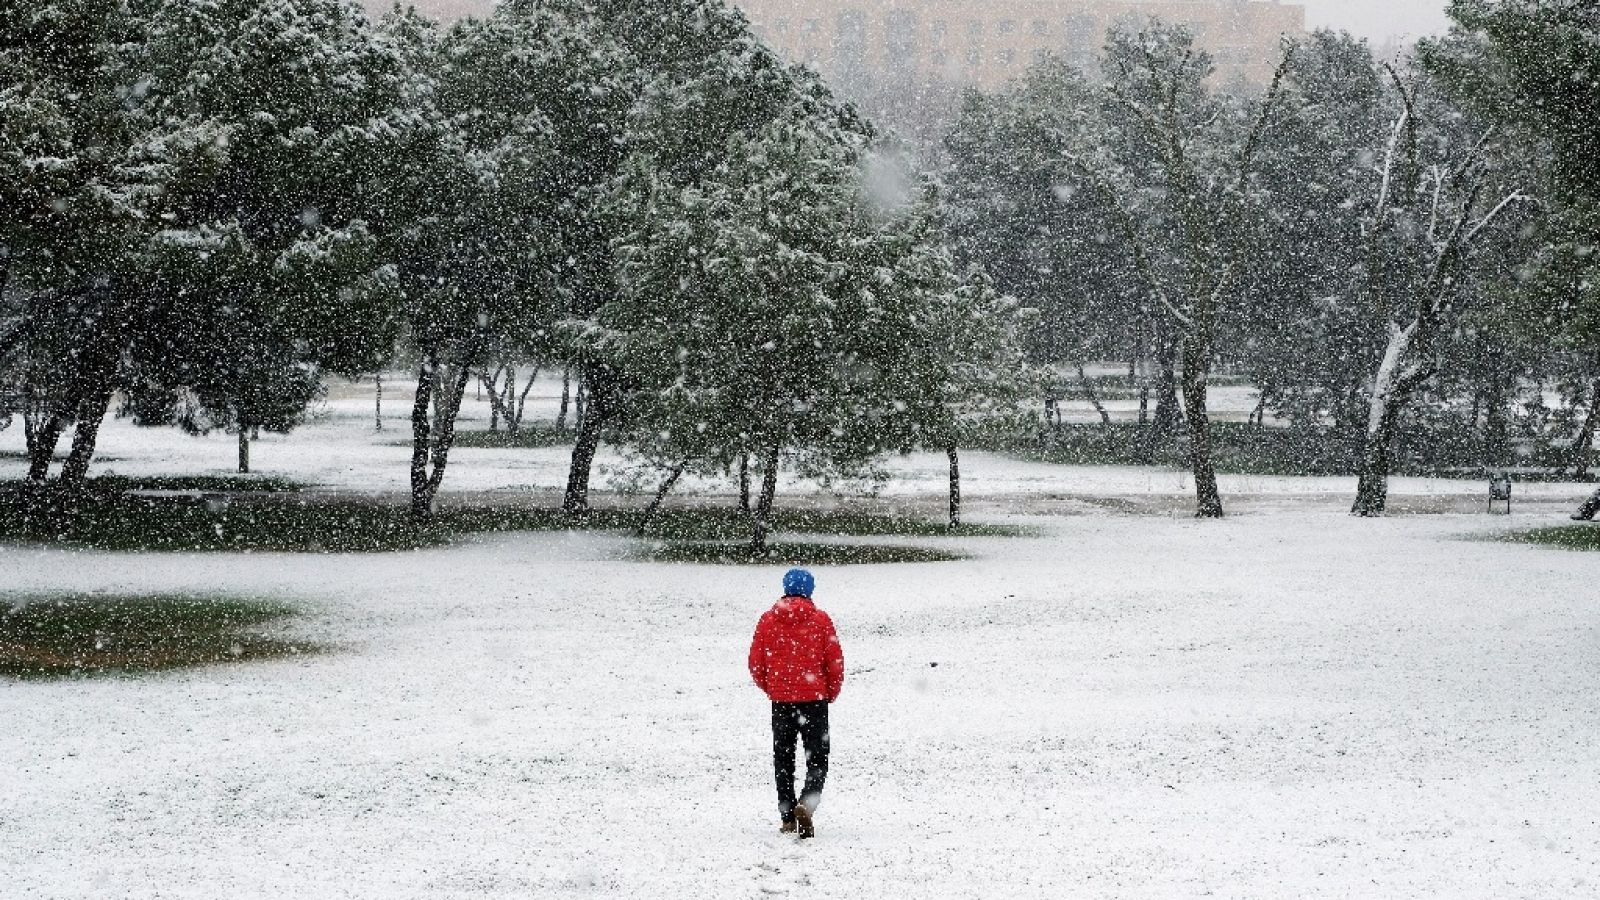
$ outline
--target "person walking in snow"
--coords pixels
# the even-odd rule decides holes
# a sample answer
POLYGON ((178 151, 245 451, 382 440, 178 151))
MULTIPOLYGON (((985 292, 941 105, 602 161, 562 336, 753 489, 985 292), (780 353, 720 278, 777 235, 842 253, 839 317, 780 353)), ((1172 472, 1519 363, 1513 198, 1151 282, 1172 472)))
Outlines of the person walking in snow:
POLYGON ((759 619, 749 653, 748 668, 756 684, 770 698, 774 764, 782 833, 797 833, 801 839, 814 837, 814 820, 828 770, 829 748, 829 706, 839 695, 844 679, 843 651, 831 618, 812 601, 815 578, 805 569, 791 569, 783 578, 784 596, 759 619), (806 776, 799 798, 795 789, 797 737, 805 746, 806 776))

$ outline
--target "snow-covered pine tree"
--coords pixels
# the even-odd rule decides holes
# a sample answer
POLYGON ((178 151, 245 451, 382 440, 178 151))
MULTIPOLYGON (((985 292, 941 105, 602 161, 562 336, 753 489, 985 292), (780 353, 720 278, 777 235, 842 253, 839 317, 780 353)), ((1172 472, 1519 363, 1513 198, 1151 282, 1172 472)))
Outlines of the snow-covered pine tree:
MULTIPOLYGON (((82 480, 92 458, 98 425, 114 389, 125 380, 143 419, 173 419, 172 396, 184 389, 201 398, 206 421, 248 430, 292 422, 285 408, 304 407, 317 369, 367 366, 373 334, 392 329, 387 309, 371 302, 387 279, 350 199, 360 160, 380 139, 369 126, 384 82, 358 10, 333 0, 241 0, 229 3, 134 3, 117 6, 112 18, 120 38, 105 54, 101 79, 77 92, 82 108, 119 128, 114 141, 100 134, 101 171, 80 196, 57 198, 56 207, 103 211, 99 217, 74 217, 73 241, 99 241, 84 328, 62 346, 72 359, 66 393, 77 395, 75 447, 61 473, 64 484, 82 480)), ((44 463, 67 416, 55 415, 36 440, 44 463)), ((22 46, 57 52, 62 41, 37 35, 22 46)))
POLYGON ((549 347, 560 353, 557 325, 569 315, 575 299, 604 281, 603 231, 593 215, 596 193, 614 169, 620 125, 632 96, 631 65, 622 51, 584 19, 575 18, 547 5, 512 3, 487 18, 458 23, 441 36, 415 15, 397 14, 386 20, 385 33, 411 63, 414 118, 407 140, 394 144, 385 158, 383 239, 400 275, 410 339, 421 358, 413 412, 412 512, 419 520, 430 518, 448 461, 463 392, 495 339, 529 353, 549 347))
POLYGON ((147 224, 141 207, 162 176, 138 163, 139 127, 128 106, 140 87, 117 49, 139 39, 139 21, 115 0, 53 0, 6 6, 0 13, 0 198, 7 211, 0 229, 0 354, 13 407, 20 407, 30 456, 29 479, 40 483, 47 477, 58 442, 71 429, 74 447, 61 472, 63 483, 75 484, 83 478, 120 369, 123 344, 134 305, 125 273, 147 224))
MULTIPOLYGON (((682 0, 645 4, 614 0, 581 4, 585 15, 592 15, 603 33, 623 47, 637 65, 637 94, 632 101, 620 147, 628 153, 630 176, 611 178, 615 190, 630 191, 651 180, 673 188, 692 186, 713 175, 736 147, 774 119, 794 115, 861 133, 867 129, 851 109, 838 103, 813 73, 784 63, 754 37, 743 14, 722 0, 682 0), (648 179, 639 178, 640 166, 652 173, 648 179)), ((639 223, 613 217, 598 219, 599 229, 574 254, 586 276, 571 292, 570 316, 561 329, 566 354, 580 372, 580 393, 587 400, 577 433, 563 505, 570 516, 587 511, 590 470, 603 433, 628 415, 625 402, 630 390, 616 361, 614 336, 597 322, 597 312, 616 295, 612 247, 639 223)), ((610 208, 639 209, 641 205, 624 200, 610 208)))
POLYGON ((631 391, 628 432, 635 450, 674 476, 684 470, 719 475, 752 458, 762 473, 752 513, 752 552, 765 551, 780 466, 826 481, 860 475, 883 453, 931 444, 945 447, 958 438, 959 407, 974 394, 958 372, 965 349, 978 349, 982 315, 1002 310, 989 293, 963 289, 929 209, 885 211, 864 182, 865 135, 826 128, 803 109, 731 144, 725 161, 698 184, 678 186, 642 159, 630 171, 631 190, 618 192, 619 216, 638 225, 619 244, 619 297, 596 315, 631 391))

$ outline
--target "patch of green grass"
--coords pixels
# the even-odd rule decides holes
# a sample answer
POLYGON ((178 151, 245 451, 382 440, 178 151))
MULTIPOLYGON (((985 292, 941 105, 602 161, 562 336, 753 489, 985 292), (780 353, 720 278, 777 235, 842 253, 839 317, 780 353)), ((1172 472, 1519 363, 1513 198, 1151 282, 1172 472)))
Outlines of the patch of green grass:
POLYGON ((285 604, 248 599, 178 595, 74 595, 0 596, 0 676, 19 678, 50 678, 81 675, 129 674, 319 652, 321 647, 303 642, 292 642, 260 633, 262 628, 293 616, 296 610, 285 604))
MULTIPOLYGON (((996 525, 965 525, 952 529, 945 522, 911 515, 866 513, 858 511, 789 509, 775 512, 771 518, 772 532, 782 534, 825 535, 859 537, 895 536, 908 537, 1013 537, 1028 534, 1025 528, 996 525)), ((685 507, 663 510, 651 524, 646 534, 674 540, 695 541, 747 539, 752 529, 747 515, 736 510, 719 508, 685 507)), ((624 524, 636 528, 638 515, 630 512, 624 524)))
POLYGON ((301 498, 254 496, 223 503, 209 503, 190 497, 150 497, 102 493, 32 498, 20 493, 0 493, 0 540, 41 541, 113 551, 190 552, 244 551, 267 552, 375 552, 413 549, 445 543, 451 534, 439 525, 417 526, 404 507, 351 502, 311 502, 301 498))
MULTIPOLYGON (((309 485, 286 478, 275 476, 232 475, 222 476, 148 476, 140 477, 109 475, 88 478, 85 487, 92 492, 102 493, 132 491, 193 491, 217 493, 290 493, 305 490, 309 485)), ((28 484, 20 480, 0 481, 0 489, 20 490, 28 484)))
MULTIPOLYGON (((637 529, 641 513, 630 509, 598 509, 579 521, 554 508, 475 506, 443 508, 431 523, 416 524, 405 505, 261 491, 229 497, 136 495, 97 485, 73 494, 0 486, 0 541, 39 541, 123 552, 387 552, 441 545, 460 535, 509 532, 579 530, 613 531, 637 529)), ((970 525, 951 530, 940 521, 913 516, 794 509, 773 518, 774 534, 853 536, 1001 537, 1028 534, 1025 529, 1008 526, 970 525)), ((729 508, 687 507, 664 510, 651 524, 647 536, 678 541, 738 541, 750 533, 749 516, 729 508)))
POLYGON ((969 557, 964 554, 941 549, 901 545, 784 543, 770 544, 765 554, 753 554, 748 544, 713 541, 674 541, 647 545, 642 552, 643 558, 657 562, 721 565, 798 565, 829 566, 958 561, 969 557))
POLYGON ((1576 551, 1600 551, 1600 525, 1592 524, 1578 524, 1578 525, 1541 528, 1507 535, 1504 539, 1512 542, 1534 544, 1576 551))
POLYGON ((454 447, 473 449, 525 448, 539 448, 559 446, 571 446, 575 435, 569 430, 559 430, 547 425, 522 426, 517 432, 476 430, 456 432, 454 440, 454 447))

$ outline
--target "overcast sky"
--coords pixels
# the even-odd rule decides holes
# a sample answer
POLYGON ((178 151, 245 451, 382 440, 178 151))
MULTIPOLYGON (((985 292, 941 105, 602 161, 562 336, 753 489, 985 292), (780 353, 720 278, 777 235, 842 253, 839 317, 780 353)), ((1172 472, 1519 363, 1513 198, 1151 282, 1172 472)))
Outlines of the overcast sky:
POLYGON ((1448 21, 1444 11, 1448 0, 1301 0, 1307 9, 1308 26, 1342 28, 1377 41, 1397 36, 1416 37, 1445 30, 1448 21))

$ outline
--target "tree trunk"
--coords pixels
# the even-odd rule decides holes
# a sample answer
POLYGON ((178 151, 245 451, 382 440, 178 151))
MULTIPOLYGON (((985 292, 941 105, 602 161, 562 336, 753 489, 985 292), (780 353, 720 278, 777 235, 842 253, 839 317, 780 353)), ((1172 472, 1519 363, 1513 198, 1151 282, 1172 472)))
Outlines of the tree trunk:
POLYGON ((642 515, 636 530, 639 537, 644 535, 670 492, 686 470, 689 461, 686 459, 677 464, 669 474, 642 515))
MULTIPOLYGON (((491 376, 480 372, 477 382, 478 397, 481 401, 484 386, 488 388, 491 411, 490 432, 497 432, 504 407, 501 389, 499 383, 500 375, 507 370, 504 366, 499 366, 491 376)), ((509 411, 505 411, 505 416, 509 424, 510 415, 509 411)))
POLYGON ((1352 514, 1363 517, 1378 517, 1384 515, 1386 509, 1388 478, 1392 463, 1391 458, 1394 426, 1398 416, 1397 404, 1385 403, 1379 428, 1368 434, 1364 447, 1355 503, 1352 509, 1352 514))
POLYGON ((1157 449, 1168 446, 1182 424, 1176 372, 1176 347, 1168 335, 1170 326, 1162 325, 1157 332, 1155 364, 1158 372, 1154 390, 1156 402, 1154 411, 1139 447, 1138 453, 1141 461, 1147 464, 1155 459, 1157 449))
MULTIPOLYGON (((1147 375, 1141 375, 1138 380, 1139 394, 1138 424, 1142 426, 1148 425, 1150 421, 1150 403, 1151 391, 1147 375)), ((1140 365, 1143 367, 1148 366, 1147 362, 1140 365)))
POLYGON ((562 509, 566 515, 574 517, 584 516, 589 512, 588 495, 592 466, 607 420, 615 412, 609 374, 590 373, 580 378, 578 389, 579 411, 576 422, 577 432, 562 509))
POLYGON ((1093 383, 1086 375, 1082 364, 1076 366, 1078 376, 1088 400, 1101 418, 1103 426, 1109 429, 1112 425, 1111 417, 1099 398, 1093 383))
POLYGON ((461 354, 455 379, 446 386, 438 376, 437 354, 430 355, 433 365, 419 377, 418 403, 422 404, 420 425, 415 407, 413 412, 412 515, 418 521, 429 521, 436 511, 436 498, 446 471, 455 436, 455 425, 472 374, 471 367, 478 354, 483 338, 481 334, 468 339, 461 354), (430 420, 426 404, 431 396, 437 405, 430 420), (429 431, 430 422, 434 423, 437 431, 429 431))
POLYGON ((748 515, 751 511, 751 491, 750 460, 748 452, 740 455, 738 476, 739 496, 739 510, 748 515))
POLYGON ((30 461, 28 480, 32 482, 41 483, 47 479, 55 451, 64 430, 66 419, 59 414, 50 416, 40 427, 32 429, 32 436, 28 446, 30 461))
POLYGON ((770 519, 774 503, 780 457, 780 446, 774 443, 766 459, 762 485, 752 523, 752 556, 765 556, 768 548, 767 540, 770 530, 770 519))
POLYGON ((1592 448, 1597 426, 1600 426, 1600 381, 1596 381, 1590 408, 1573 447, 1572 460, 1574 477, 1581 480, 1587 476, 1592 463, 1592 448))
POLYGON ((556 432, 565 433, 571 394, 571 370, 569 366, 563 370, 562 383, 562 390, 556 423, 556 432))
POLYGON ((1505 466, 1510 460, 1509 412, 1508 408, 1510 401, 1508 379, 1498 368, 1490 376, 1490 382, 1485 392, 1484 409, 1485 428, 1484 441, 1484 450, 1487 462, 1494 467, 1505 466))
POLYGON ((951 443, 947 448, 947 454, 949 465, 949 528, 954 529, 961 527, 962 500, 961 496, 960 465, 957 444, 951 443))
POLYGON ((241 422, 238 435, 238 473, 243 474, 250 474, 250 432, 241 422))
POLYGON ((503 410, 503 416, 508 434, 517 434, 519 423, 514 416, 514 410, 512 404, 515 396, 516 382, 516 372, 514 368, 507 367, 507 382, 501 402, 503 410))
MULTIPOLYGON (((515 415, 511 429, 512 433, 520 432, 520 424, 524 418, 527 398, 535 384, 540 373, 540 368, 536 366, 528 378, 514 406, 515 415)), ((511 408, 510 397, 508 392, 508 408, 511 408)))
POLYGON ((98 379, 101 383, 91 392, 86 406, 80 406, 71 451, 61 470, 59 482, 63 487, 74 488, 81 486, 85 480, 96 448, 99 431, 109 408, 114 391, 109 372, 102 378, 98 379))
POLYGON ((428 493, 428 460, 432 431, 430 411, 437 374, 436 356, 429 356, 420 366, 412 413, 413 451, 410 472, 411 496, 411 514, 414 521, 427 521, 433 513, 433 496, 428 493))
POLYGON ((1177 348, 1171 340, 1164 337, 1158 353, 1159 378, 1156 387, 1156 405, 1152 425, 1153 436, 1158 443, 1163 443, 1178 432, 1182 416, 1178 394, 1178 378, 1175 371, 1177 355, 1177 348))
POLYGON ((1208 379, 1209 352, 1203 341, 1196 339, 1185 340, 1182 380, 1182 387, 1188 425, 1190 463, 1196 490, 1197 506, 1196 516, 1200 518, 1221 518, 1224 512, 1212 457, 1208 402, 1208 379))
POLYGON ((382 374, 380 373, 375 375, 375 431, 383 431, 382 412, 382 403, 383 387, 382 374))
POLYGON ((1407 360, 1431 344, 1430 335, 1424 332, 1427 324, 1418 319, 1402 330, 1394 325, 1369 396, 1368 417, 1355 503, 1351 514, 1363 517, 1380 517, 1386 512, 1388 478, 1392 465, 1393 441, 1399 421, 1413 390, 1432 374, 1428 368, 1405 369, 1407 360))

